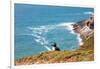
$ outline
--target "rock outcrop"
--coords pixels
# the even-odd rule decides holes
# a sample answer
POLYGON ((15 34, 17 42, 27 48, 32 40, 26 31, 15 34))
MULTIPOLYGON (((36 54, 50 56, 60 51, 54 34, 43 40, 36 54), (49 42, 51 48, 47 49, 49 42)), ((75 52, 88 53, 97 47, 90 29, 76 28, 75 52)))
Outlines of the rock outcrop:
POLYGON ((84 38, 88 39, 90 36, 94 31, 94 17, 92 15, 89 19, 78 22, 75 24, 73 24, 73 28, 75 28, 73 30, 77 33, 78 33, 82 36, 84 36, 84 38))

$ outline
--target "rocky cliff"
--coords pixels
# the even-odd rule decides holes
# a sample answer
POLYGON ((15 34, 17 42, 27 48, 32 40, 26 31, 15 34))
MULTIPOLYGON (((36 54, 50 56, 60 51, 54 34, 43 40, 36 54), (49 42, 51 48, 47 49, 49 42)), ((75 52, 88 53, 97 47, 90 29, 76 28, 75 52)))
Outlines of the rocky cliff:
POLYGON ((94 17, 92 15, 89 19, 80 21, 75 24, 73 24, 73 28, 75 28, 73 30, 77 33, 78 33, 82 36, 87 39, 89 38, 92 33, 93 35, 94 29, 94 17))

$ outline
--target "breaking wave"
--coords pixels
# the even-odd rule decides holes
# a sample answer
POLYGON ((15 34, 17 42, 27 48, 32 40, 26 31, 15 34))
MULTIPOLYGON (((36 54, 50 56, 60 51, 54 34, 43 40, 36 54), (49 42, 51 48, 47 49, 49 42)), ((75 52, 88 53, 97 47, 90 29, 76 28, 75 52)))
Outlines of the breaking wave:
POLYGON ((43 34, 49 32, 51 30, 53 30, 57 28, 65 28, 65 29, 70 31, 71 34, 76 35, 77 35, 77 37, 79 45, 82 45, 83 43, 81 37, 80 39, 80 34, 74 32, 73 29, 72 24, 76 24, 72 22, 68 23, 62 23, 54 25, 46 25, 33 28, 35 27, 28 27, 28 29, 32 31, 32 36, 33 36, 35 41, 40 44, 44 47, 49 51, 52 49, 48 46, 49 43, 47 39, 45 38, 43 34))

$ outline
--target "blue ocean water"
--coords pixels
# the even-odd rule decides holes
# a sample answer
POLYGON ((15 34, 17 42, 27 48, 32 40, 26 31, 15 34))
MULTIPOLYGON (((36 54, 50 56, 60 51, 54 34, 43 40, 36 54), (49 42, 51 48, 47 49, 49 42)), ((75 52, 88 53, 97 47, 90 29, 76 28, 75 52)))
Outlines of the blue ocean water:
POLYGON ((91 13, 94 12, 94 9, 92 8, 73 7, 56 6, 40 5, 21 4, 16 3, 15 6, 15 12, 14 16, 15 20, 15 37, 14 35, 15 41, 15 59, 18 59, 27 56, 36 55, 42 52, 51 50, 51 44, 54 42, 56 42, 60 49, 63 50, 67 50, 78 49, 79 47, 79 41, 77 35, 78 34, 73 33, 71 29, 71 25, 69 24, 75 23, 82 20, 86 19, 91 16, 91 13))

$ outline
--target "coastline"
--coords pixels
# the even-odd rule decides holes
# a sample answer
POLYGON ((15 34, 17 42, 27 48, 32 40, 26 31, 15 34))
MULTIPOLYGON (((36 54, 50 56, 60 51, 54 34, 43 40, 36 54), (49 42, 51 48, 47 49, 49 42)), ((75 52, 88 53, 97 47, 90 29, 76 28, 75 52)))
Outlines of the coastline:
MULTIPOLYGON (((25 57, 21 58, 22 59, 15 60, 15 65, 23 65, 38 64, 45 64, 56 63, 60 63, 73 62, 88 61, 93 61, 94 59, 94 53, 93 55, 94 51, 94 33, 93 29, 90 30, 89 28, 89 30, 86 28, 91 26, 85 26, 87 25, 86 22, 87 24, 89 20, 90 22, 90 18, 88 19, 76 24, 72 24, 73 28, 72 30, 76 33, 74 34, 77 34, 77 38, 78 38, 80 44, 80 48, 76 50, 71 50, 57 51, 52 51, 44 52, 38 55, 25 57)), ((94 22, 92 19, 91 22, 92 23, 94 24, 94 22)))

